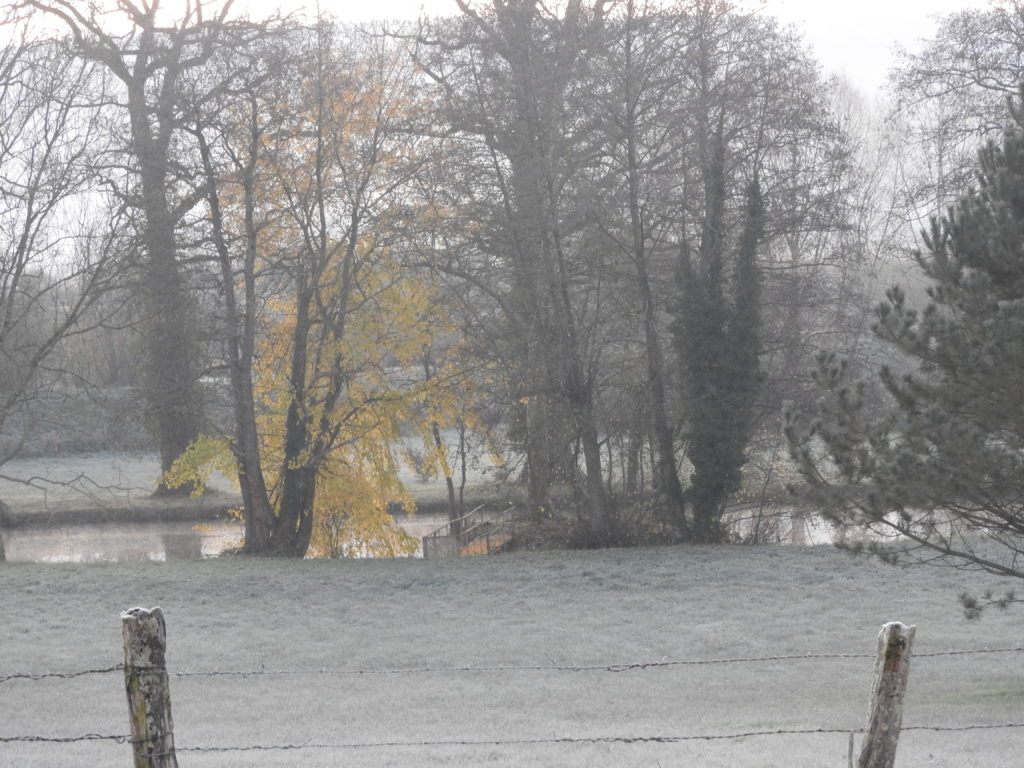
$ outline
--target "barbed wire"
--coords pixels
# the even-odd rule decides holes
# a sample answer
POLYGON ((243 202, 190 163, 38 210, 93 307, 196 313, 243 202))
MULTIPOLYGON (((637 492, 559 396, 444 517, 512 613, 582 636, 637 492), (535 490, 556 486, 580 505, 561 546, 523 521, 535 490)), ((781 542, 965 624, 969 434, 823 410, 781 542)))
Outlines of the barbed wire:
POLYGON ((132 743, 131 735, 118 735, 86 734, 80 736, 66 737, 20 736, 0 737, 0 743, 32 742, 51 743, 67 743, 97 741, 112 741, 119 744, 132 743))
POLYGON ((530 672, 605 672, 618 673, 630 671, 677 666, 691 666, 824 659, 874 659, 876 654, 853 654, 832 653, 828 654, 815 654, 714 659, 708 660, 672 660, 590 665, 560 664, 518 665, 477 665, 347 669, 343 668, 314 668, 283 670, 264 669, 256 670, 232 670, 182 671, 169 672, 170 676, 181 677, 251 676, 324 675, 354 676, 451 673, 530 672))
MULTIPOLYGON (((335 668, 327 667, 284 669, 212 670, 167 670, 169 676, 180 678, 197 677, 237 677, 317 675, 355 676, 374 675, 515 672, 593 672, 602 671, 614 673, 680 666, 695 666, 821 660, 856 660, 875 659, 877 654, 831 652, 708 659, 670 660, 588 665, 561 664, 523 665, 477 665, 380 668, 335 668)), ((119 672, 126 668, 122 663, 108 667, 69 672, 15 673, 0 676, 0 683, 16 680, 34 681, 50 678, 69 679, 89 675, 119 672)), ((913 659, 1009 653, 1024 653, 1024 647, 1008 647, 941 651, 912 654, 913 659)), ((143 671, 148 668, 135 666, 136 670, 143 671)))
POLYGON ((1005 648, 958 650, 917 653, 911 653, 911 659, 930 658, 948 656, 974 655, 1004 653, 1015 653, 1024 652, 1024 647, 1009 647, 1005 648))
POLYGON ((939 726, 921 725, 901 726, 901 731, 919 731, 942 732, 952 732, 981 730, 1004 729, 1024 728, 1024 723, 1004 723, 1000 724, 975 724, 963 726, 939 726))
MULTIPOLYGON (((279 751, 309 749, 360 749, 438 747, 480 747, 579 744, 670 744, 697 741, 721 741, 774 736, 845 735, 864 733, 862 728, 795 728, 762 730, 723 734, 706 734, 631 736, 551 737, 508 739, 484 739, 375 742, 349 742, 330 744, 308 743, 283 745, 254 745, 227 747, 177 747, 175 751, 188 752, 279 751)), ((912 730, 938 732, 1024 728, 1024 723, 1002 723, 959 726, 908 726, 901 730, 908 731, 912 730)))
POLYGON ((21 673, 14 673, 0 676, 0 683, 7 682, 13 680, 23 680, 36 681, 51 678, 66 679, 70 679, 84 676, 104 674, 124 670, 124 664, 118 664, 105 668, 89 669, 70 672, 21 673))
MULTIPOLYGON (((464 746, 477 747, 573 744, 669 744, 696 741, 713 741, 736 740, 759 737, 852 734, 863 734, 863 728, 794 728, 761 730, 724 734, 705 734, 630 736, 552 737, 509 739, 483 739, 374 742, 347 742, 331 744, 308 743, 284 745, 255 745, 228 747, 176 747, 177 752, 215 752, 260 751, 315 749, 357 749, 464 746)), ((1024 723, 1002 723, 959 726, 930 726, 926 725, 903 727, 903 731, 913 730, 939 732, 1024 728, 1024 723)))
MULTIPOLYGON (((669 744, 697 741, 720 741, 779 736, 845 735, 864 733, 862 728, 845 728, 823 727, 758 730, 720 734, 688 734, 682 735, 543 737, 508 739, 443 739, 439 740, 320 743, 310 741, 294 744, 264 744, 221 746, 177 746, 174 752, 213 753, 269 751, 387 749, 439 747, 481 747, 575 744, 669 744)), ((0 737, 0 743, 26 742, 45 743, 61 743, 109 741, 119 744, 136 744, 128 735, 85 734, 81 736, 67 737, 24 736, 0 737)), ((973 724, 960 726, 920 725, 903 726, 902 731, 955 732, 1024 728, 1024 723, 973 724)), ((164 756, 170 753, 161 753, 154 756, 164 756)))
MULTIPOLYGON (((753 731, 729 734, 714 734, 627 736, 542 737, 509 739, 449 739, 414 741, 317 743, 309 742, 300 744, 228 746, 218 747, 176 747, 176 752, 211 752, 264 751, 314 749, 358 749, 448 747, 484 747, 574 744, 666 744, 697 741, 735 740, 764 736, 835 734, 850 734, 852 729, 830 728, 810 729, 782 729, 753 731)), ((852 732, 862 732, 859 728, 852 732)))

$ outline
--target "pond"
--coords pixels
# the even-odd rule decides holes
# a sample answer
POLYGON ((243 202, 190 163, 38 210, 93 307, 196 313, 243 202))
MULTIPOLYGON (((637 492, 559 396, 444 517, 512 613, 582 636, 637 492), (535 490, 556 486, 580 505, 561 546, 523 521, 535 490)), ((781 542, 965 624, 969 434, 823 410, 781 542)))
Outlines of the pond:
MULTIPOLYGON (((242 541, 242 529, 239 523, 131 522, 47 525, 29 525, 2 529, 7 560, 26 562, 117 562, 212 557, 242 541)), ((49 512, 66 508, 95 508, 145 507, 159 476, 159 460, 155 454, 105 452, 67 456, 15 459, 4 464, 4 478, 0 478, 0 500, 14 509, 39 508, 42 517, 52 518, 49 512)), ((446 524, 446 517, 426 513, 410 519, 396 515, 397 523, 418 540, 446 524)), ((403 470, 402 478, 418 497, 440 494, 444 484, 436 478, 425 483, 409 470, 403 470)), ((231 479, 216 475, 209 487, 222 493, 235 493, 231 479)), ((481 470, 474 475, 475 481, 486 476, 481 470)))
MULTIPOLYGON (((2 530, 7 560, 11 562, 83 563, 94 562, 164 561, 170 559, 193 559, 218 556, 225 548, 236 547, 241 543, 243 531, 240 523, 224 522, 203 523, 185 522, 119 523, 82 524, 48 527, 21 527, 2 530)), ((398 516, 397 523, 411 535, 419 539, 444 525, 446 521, 444 517, 425 516, 408 519, 398 516)))
MULTIPOLYGON (((242 541, 242 524, 234 522, 114 522, 8 528, 2 531, 8 562, 103 562, 158 561, 215 557, 227 548, 237 547, 242 541)), ((749 543, 804 546, 828 544, 854 536, 855 532, 837 530, 819 517, 794 514, 792 508, 780 508, 762 516, 738 509, 726 518, 734 540, 749 543)), ((405 531, 418 540, 444 526, 448 520, 442 515, 426 514, 408 518, 396 515, 396 521, 405 531)), ((422 557, 422 549, 413 556, 422 557)))
MULTIPOLYGON (((148 522, 128 523, 120 522, 12 527, 3 531, 7 560, 25 562, 118 562, 210 557, 241 543, 242 531, 239 523, 148 522)), ((14 506, 32 505, 59 509, 62 504, 77 505, 87 498, 89 504, 114 507, 126 505, 144 506, 158 475, 158 461, 152 454, 96 454, 10 461, 4 467, 4 475, 22 482, 0 479, 0 499, 14 506)), ((787 504, 748 504, 732 507, 724 520, 733 541, 762 544, 819 545, 846 539, 858 533, 836 529, 814 514, 803 514, 787 504)), ((397 523, 418 540, 446 524, 446 517, 433 514, 436 506, 413 518, 396 517, 397 523)), ((410 477, 406 479, 419 495, 441 489, 438 480, 423 485, 410 477)), ((219 477, 213 486, 230 493, 231 482, 219 477)))

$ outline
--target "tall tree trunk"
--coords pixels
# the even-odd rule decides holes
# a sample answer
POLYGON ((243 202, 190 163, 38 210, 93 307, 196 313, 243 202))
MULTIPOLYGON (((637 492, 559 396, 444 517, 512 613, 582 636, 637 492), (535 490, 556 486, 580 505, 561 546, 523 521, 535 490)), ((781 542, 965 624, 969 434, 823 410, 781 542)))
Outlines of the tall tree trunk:
MULTIPOLYGON (((647 268, 647 250, 644 223, 640 208, 640 179, 633 131, 627 128, 627 154, 631 241, 644 317, 644 327, 648 388, 651 406, 651 427, 656 448, 655 486, 667 501, 669 516, 684 539, 688 534, 685 497, 676 466, 674 437, 667 413, 665 387, 665 371, 662 352, 657 329, 655 302, 647 268)), ((630 127, 636 121, 627 116, 630 127)))
POLYGON ((700 239, 695 259, 684 233, 679 260, 679 280, 684 303, 675 326, 685 384, 688 413, 689 458, 694 467, 689 490, 693 516, 692 537, 698 543, 718 542, 720 536, 719 522, 725 499, 724 470, 719 445, 727 436, 722 434, 724 413, 720 390, 725 383, 721 362, 727 318, 726 295, 724 282, 725 216, 725 143, 723 137, 723 123, 720 118, 714 138, 706 134, 707 125, 698 137, 698 143, 705 161, 702 171, 704 197, 700 239))
POLYGON ((145 392, 151 424, 155 431, 159 449, 162 471, 167 472, 176 460, 199 434, 203 407, 197 383, 194 325, 191 320, 194 316, 194 302, 177 260, 173 219, 169 211, 155 199, 163 195, 146 193, 145 234, 146 255, 143 290, 148 310, 146 327, 147 345, 146 385, 145 392))
MULTIPOLYGON (((461 535, 461 519, 463 512, 461 504, 457 501, 453 475, 445 457, 444 466, 444 478, 447 490, 450 533, 457 538, 461 535)), ((439 453, 445 450, 438 423, 435 421, 431 423, 431 432, 435 448, 439 453)), ((428 382, 434 375, 431 365, 430 349, 427 349, 423 361, 425 378, 428 382)))
MULTIPOLYGON (((98 32, 109 49, 98 57, 126 85, 131 136, 131 151, 139 165, 144 254, 142 293, 147 305, 146 400, 150 423, 156 434, 162 467, 165 472, 199 434, 203 411, 197 368, 198 352, 193 321, 196 308, 187 280, 179 262, 176 232, 177 219, 191 206, 172 206, 171 151, 172 138, 180 128, 177 116, 180 105, 179 82, 183 69, 184 41, 193 30, 185 23, 171 34, 172 45, 165 49, 159 44, 155 13, 147 11, 134 17, 141 26, 130 66, 115 39, 98 32)), ((177 492, 188 493, 186 485, 177 492)))
POLYGON ((245 250, 242 277, 245 304, 239 309, 234 266, 228 244, 221 206, 217 176, 212 163, 211 151, 199 125, 194 132, 197 138, 207 184, 207 201, 209 205, 213 238, 221 271, 221 288, 223 292, 228 326, 227 343, 227 359, 235 425, 234 453, 236 458, 239 484, 243 500, 244 552, 258 554, 268 550, 273 531, 274 517, 262 469, 256 414, 252 368, 255 346, 256 301, 255 276, 257 229, 255 222, 255 199, 253 175, 255 171, 259 134, 254 130, 250 148, 249 162, 241 168, 244 199, 245 250))
POLYGON ((574 410, 579 431, 585 466, 590 545, 605 546, 613 544, 615 533, 613 529, 608 500, 603 480, 599 437, 590 398, 586 398, 575 405, 574 410))
MULTIPOLYGON (((250 553, 262 553, 270 548, 275 518, 262 468, 261 448, 256 418, 256 407, 252 367, 255 354, 256 322, 256 260, 257 228, 255 222, 255 195, 252 175, 253 167, 245 180, 245 210, 246 246, 244 270, 245 304, 242 316, 241 339, 232 333, 230 354, 232 359, 231 378, 236 421, 236 448, 239 458, 239 480, 245 507, 245 550, 250 553)), ((229 289, 232 300, 228 317, 236 318, 238 314, 233 286, 229 289)), ((237 330, 237 319, 234 326, 237 330)))
POLYGON ((697 264, 691 264, 685 251, 680 261, 686 301, 685 314, 678 325, 690 406, 689 419, 690 458, 694 468, 690 492, 693 511, 693 539, 699 542, 718 542, 723 538, 721 519, 729 494, 738 489, 753 422, 754 400, 760 381, 759 359, 760 345, 759 292, 760 281, 756 258, 762 227, 762 205, 759 185, 756 179, 749 185, 743 228, 734 256, 734 276, 730 293, 726 293, 723 271, 725 251, 722 235, 724 223, 723 145, 720 138, 707 174, 706 214, 697 264))
POLYGON ((528 335, 523 341, 526 393, 521 399, 524 419, 528 501, 531 514, 538 520, 551 512, 550 492, 561 457, 556 442, 555 427, 558 423, 556 391, 558 387, 552 380, 552 346, 553 324, 550 318, 551 308, 544 299, 547 294, 543 289, 543 244, 544 238, 538 159, 529 139, 530 130, 524 117, 520 117, 512 141, 514 149, 510 154, 512 198, 507 202, 513 239, 516 302, 528 335))
POLYGON ((252 394, 250 381, 248 388, 244 380, 233 386, 236 396, 236 450, 239 461, 238 476, 244 507, 244 550, 251 554, 261 554, 270 548, 274 527, 274 512, 270 502, 259 453, 260 448, 254 413, 250 408, 252 394))
POLYGON ((312 520, 316 489, 316 466, 311 463, 312 457, 308 455, 312 440, 310 415, 308 409, 306 385, 310 328, 310 312, 311 292, 316 289, 300 283, 296 295, 295 325, 292 337, 292 352, 289 364, 287 409, 281 466, 281 490, 274 536, 274 550, 281 554, 300 557, 305 555, 312 530, 312 520))
POLYGON ((557 269, 549 272, 552 288, 553 299, 562 331, 558 336, 561 341, 562 365, 566 368, 564 388, 573 413, 576 429, 584 456, 590 544, 605 546, 611 544, 614 536, 609 505, 603 482, 602 460, 594 401, 594 380, 585 369, 569 289, 569 280, 557 230, 552 230, 552 250, 557 269))

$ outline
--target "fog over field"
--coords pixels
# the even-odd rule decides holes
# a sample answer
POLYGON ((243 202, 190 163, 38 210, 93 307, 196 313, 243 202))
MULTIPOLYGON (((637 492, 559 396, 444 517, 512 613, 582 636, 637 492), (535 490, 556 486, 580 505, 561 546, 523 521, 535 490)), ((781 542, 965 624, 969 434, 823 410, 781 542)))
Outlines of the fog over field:
POLYGON ((1024 761, 1024 270, 1024 0, 863 0, 856 4, 774 0, 387 0, 367 4, 258 0, 19 0, 0 11, 0 768, 124 767, 152 737, 126 679, 162 677, 160 652, 125 664, 124 612, 159 607, 165 617, 174 739, 181 768, 508 766, 514 768, 853 768, 872 693, 880 628, 895 621, 917 628, 895 768, 1014 768, 1024 761))
MULTIPOLYGON (((1024 677, 1021 652, 934 656, 938 652, 1020 647, 1020 613, 990 613, 974 624, 963 619, 956 596, 960 590, 1005 586, 987 577, 945 570, 896 569, 827 548, 670 547, 653 549, 513 554, 451 561, 289 561, 226 559, 162 564, 58 565, 10 564, 0 572, 0 712, 0 738, 127 734, 127 711, 120 672, 65 679, 5 679, 13 673, 69 672, 110 667, 123 660, 119 612, 133 606, 161 606, 166 614, 175 738, 182 766, 605 766, 615 768, 680 765, 809 768, 846 765, 847 734, 780 735, 674 743, 565 743, 393 746, 420 743, 722 735, 775 730, 858 729, 864 726, 879 627, 894 619, 918 626, 897 765, 901 768, 1010 766, 1019 758, 1020 728, 939 732, 912 730, 917 726, 961 726, 1020 722, 1024 677), (836 653, 854 657, 569 672, 564 667, 836 653), (186 751, 193 748, 307 745, 302 751, 186 751), (323 673, 181 677, 180 672, 283 672, 323 669, 323 673), (310 745, 384 744, 391 746, 315 748, 310 745)), ((0 763, 13 766, 123 766, 131 759, 127 745, 103 741, 67 744, 5 743, 0 763)))

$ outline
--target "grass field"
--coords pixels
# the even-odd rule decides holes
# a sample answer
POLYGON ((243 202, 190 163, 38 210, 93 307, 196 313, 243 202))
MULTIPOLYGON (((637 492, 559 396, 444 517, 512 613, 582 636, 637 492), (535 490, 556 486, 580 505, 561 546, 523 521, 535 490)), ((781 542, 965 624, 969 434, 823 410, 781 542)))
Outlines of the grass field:
MULTIPOLYGON (((415 741, 503 741, 565 738, 724 735, 775 729, 857 729, 865 719, 877 633, 884 621, 901 620, 918 626, 904 725, 957 726, 1024 722, 1024 652, 926 657, 927 652, 1021 646, 1021 612, 993 613, 972 624, 960 615, 958 591, 1002 586, 989 577, 939 569, 896 569, 825 548, 685 548, 525 553, 447 561, 282 561, 229 558, 190 562, 83 565, 8 564, 0 569, 0 679, 13 673, 67 672, 112 666, 121 660, 120 611, 136 605, 163 607, 167 620, 170 672, 333 670, 329 673, 171 677, 173 711, 178 748, 306 745, 303 750, 180 752, 182 766, 637 766, 840 768, 846 765, 846 734, 781 735, 668 743, 465 744, 402 746, 415 741), (824 653, 853 653, 863 657, 654 667, 616 672, 555 670, 549 667, 824 653), (425 667, 527 666, 543 669, 415 672, 425 667), (399 745, 315 748, 316 744, 383 744, 399 745)), ((67 679, 0 681, 0 737, 114 735, 128 732, 122 677, 118 672, 67 679)), ((1024 728, 951 732, 907 731, 901 741, 897 767, 1019 766, 1024 728)), ((107 741, 69 744, 0 743, 1 766, 129 766, 129 747, 107 741)))

